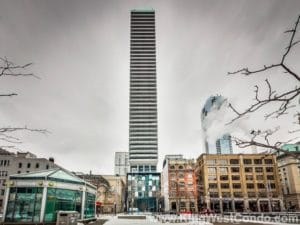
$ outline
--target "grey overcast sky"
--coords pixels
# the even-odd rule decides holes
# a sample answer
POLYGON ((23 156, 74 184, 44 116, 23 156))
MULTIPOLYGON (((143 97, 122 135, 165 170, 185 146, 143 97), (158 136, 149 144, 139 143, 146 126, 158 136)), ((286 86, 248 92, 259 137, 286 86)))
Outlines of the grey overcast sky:
MULTIPOLYGON (((23 132, 18 134, 24 142, 17 147, 25 151, 30 151, 41 157, 54 157, 57 163, 70 170, 106 174, 113 174, 114 151, 128 151, 129 97, 129 46, 130 10, 136 8, 154 8, 156 12, 159 142, 160 163, 165 154, 181 153, 188 157, 196 157, 204 152, 200 117, 201 109, 208 97, 214 94, 223 94, 240 107, 244 107, 253 97, 253 85, 257 83, 262 84, 264 76, 252 78, 226 76, 227 72, 246 66, 256 68, 265 64, 276 63, 287 45, 288 35, 282 33, 288 28, 292 27, 300 11, 300 0, 194 0, 133 1, 127 0, 89 0, 85 1, 71 0, 0 0, 0 54, 19 64, 30 62, 35 64, 29 69, 42 79, 1 77, 0 93, 17 92, 19 96, 11 98, 0 98, 0 126, 27 126, 35 128, 47 128, 52 134, 46 135, 23 132)), ((279 73, 265 75, 270 77, 271 82, 281 88, 294 84, 293 80, 287 79, 279 73)), ((249 129, 259 126, 259 119, 241 124, 237 130, 249 129)), ((293 52, 289 60, 294 69, 299 69, 299 55, 293 52)), ((283 117, 284 122, 290 122, 291 117, 283 117)))

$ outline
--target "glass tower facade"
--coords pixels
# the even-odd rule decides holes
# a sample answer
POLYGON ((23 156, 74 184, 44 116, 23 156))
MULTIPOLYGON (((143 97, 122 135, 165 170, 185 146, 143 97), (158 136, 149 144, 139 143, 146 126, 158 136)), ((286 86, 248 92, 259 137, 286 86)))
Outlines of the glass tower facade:
POLYGON ((215 142, 211 143, 208 140, 207 131, 210 127, 211 125, 211 121, 215 119, 218 120, 217 116, 224 116, 217 112, 226 104, 227 100, 223 97, 219 95, 215 96, 212 96, 208 98, 202 110, 201 118, 203 131, 204 131, 205 139, 205 149, 207 154, 231 154, 233 153, 232 142, 230 134, 226 133, 224 134, 220 137, 215 140, 215 142))
POLYGON ((130 172, 155 172, 158 158, 157 123, 157 96, 156 73, 156 56, 155 33, 155 10, 131 10, 131 17, 130 50, 130 108, 129 131, 129 152, 130 172))

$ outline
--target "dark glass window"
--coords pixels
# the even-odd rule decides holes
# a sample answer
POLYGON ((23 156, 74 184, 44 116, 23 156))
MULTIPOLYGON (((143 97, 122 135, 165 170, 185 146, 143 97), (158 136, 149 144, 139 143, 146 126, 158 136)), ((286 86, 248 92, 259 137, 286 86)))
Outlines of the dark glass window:
POLYGON ((229 189, 229 184, 227 183, 221 183, 221 188, 228 189, 229 189))
POLYGON ((265 164, 273 164, 273 160, 271 159, 265 159, 264 162, 265 160, 265 164))
POLYGON ((238 173, 239 171, 239 167, 232 167, 231 170, 232 173, 238 173))
POLYGON ((255 173, 256 172, 260 173, 263 172, 263 168, 261 167, 256 167, 255 169, 255 173))
POLYGON ((239 164, 239 159, 230 159, 230 164, 239 164))
POLYGON ((254 189, 254 184, 252 183, 247 183, 247 188, 250 189, 254 189))
POLYGON ((234 189, 240 189, 241 188, 241 184, 239 183, 233 183, 232 185, 234 189))
POLYGON ((22 168, 22 164, 21 161, 18 165, 18 168, 22 168))
POLYGON ((253 172, 253 168, 251 167, 245 167, 245 171, 246 173, 253 172))
POLYGON ((254 164, 262 164, 262 159, 254 159, 254 164))
POLYGON ((252 164, 252 159, 245 159, 243 160, 244 164, 252 164))
POLYGON ((27 168, 30 168, 31 167, 31 163, 28 163, 27 166, 27 168))

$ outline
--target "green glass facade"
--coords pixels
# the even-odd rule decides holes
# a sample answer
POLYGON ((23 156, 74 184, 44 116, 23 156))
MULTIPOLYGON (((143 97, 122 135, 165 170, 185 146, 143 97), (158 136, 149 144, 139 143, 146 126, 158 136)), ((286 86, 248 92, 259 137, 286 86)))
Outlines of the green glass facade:
POLYGON ((43 188, 33 187, 15 187, 10 189, 7 206, 7 211, 5 219, 8 222, 39 222, 40 218, 41 209, 42 195, 43 188))
POLYGON ((46 204, 44 221, 47 222, 52 222, 56 221, 56 216, 58 211, 62 210, 63 211, 76 211, 80 213, 81 211, 82 192, 80 191, 70 190, 64 189, 48 188, 47 191, 47 197, 46 204))
POLYGON ((11 175, 6 188, 4 215, 3 218, 5 222, 12 222, 22 224, 35 224, 39 222, 44 222, 51 223, 56 221, 58 211, 75 211, 79 213, 79 219, 84 220, 89 220, 95 218, 95 201, 96 187, 81 179, 69 172, 61 169, 53 169, 51 170, 22 174, 11 175))
POLYGON ((94 217, 95 213, 95 195, 90 193, 86 193, 85 205, 84 216, 85 219, 92 218, 94 217))

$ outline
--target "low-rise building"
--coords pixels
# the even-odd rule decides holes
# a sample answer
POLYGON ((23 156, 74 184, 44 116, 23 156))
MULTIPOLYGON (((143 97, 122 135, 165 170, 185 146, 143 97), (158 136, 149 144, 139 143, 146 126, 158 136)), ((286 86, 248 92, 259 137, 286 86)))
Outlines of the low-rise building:
POLYGON ((277 158, 278 166, 283 195, 285 208, 289 211, 300 211, 300 143, 295 143, 297 144, 292 144, 284 145, 282 148, 291 153, 279 154, 277 158))
POLYGON ((57 168, 55 169, 43 170, 36 172, 23 173, 10 176, 6 186, 5 199, 5 206, 3 216, 3 221, 15 224, 32 224, 43 223, 52 224, 56 222, 58 211, 75 211, 79 213, 80 220, 93 220, 95 217, 95 201, 96 187, 65 170, 57 168))
POLYGON ((263 212, 280 211, 284 209, 283 201, 279 178, 276 156, 271 154, 226 154, 222 155, 212 154, 202 154, 197 160, 196 170, 199 199, 199 204, 202 209, 207 208, 213 211, 222 213, 225 212, 263 212))
POLYGON ((45 159, 47 158, 39 158, 35 155, 29 152, 19 152, 15 153, 0 148, 0 212, 4 211, 3 210, 3 205, 5 186, 7 180, 10 175, 33 172, 33 171, 46 170, 59 167, 55 164, 53 158, 45 159))
POLYGON ((89 173, 91 174, 86 174, 78 172, 74 173, 81 178, 96 186, 97 190, 96 199, 96 214, 109 213, 119 213, 124 211, 125 205, 125 182, 124 182, 126 178, 124 176, 112 175, 100 175, 89 173))
POLYGON ((162 193, 164 200, 164 210, 168 212, 198 212, 197 197, 197 190, 195 172, 194 170, 195 166, 195 160, 184 159, 182 155, 166 155, 163 163, 162 182, 162 193))

